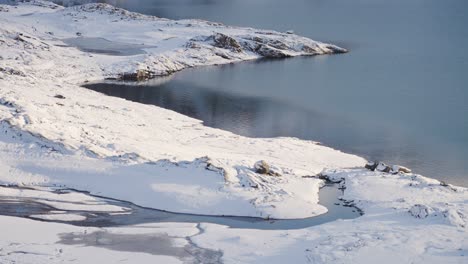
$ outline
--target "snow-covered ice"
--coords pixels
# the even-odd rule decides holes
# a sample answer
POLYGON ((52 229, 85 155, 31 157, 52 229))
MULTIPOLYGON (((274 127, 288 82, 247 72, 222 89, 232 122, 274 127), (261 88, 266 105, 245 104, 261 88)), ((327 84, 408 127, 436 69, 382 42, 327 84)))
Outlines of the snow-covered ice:
POLYGON ((89 228, 0 216, 0 259, 2 263, 50 263, 78 261, 84 263, 103 261, 112 263, 124 260, 130 263, 163 262, 291 263, 396 263, 466 263, 468 251, 468 189, 450 185, 412 173, 390 173, 363 169, 366 160, 313 142, 290 138, 259 139, 243 137, 224 131, 206 127, 199 121, 159 107, 140 104, 100 94, 80 87, 83 82, 106 79, 143 79, 169 74, 189 67, 230 63, 266 57, 281 57, 337 53, 346 51, 337 46, 321 43, 289 33, 235 27, 199 20, 171 20, 136 14, 104 4, 90 4, 65 8, 46 1, 34 1, 0 6, 0 183, 30 188, 0 188, 0 197, 31 199, 68 212, 33 216, 42 220, 77 221, 84 216, 72 211, 86 210, 100 212, 126 213, 127 208, 107 204, 92 196, 80 192, 62 193, 49 191, 58 188, 73 188, 94 194, 129 201, 139 205, 178 212, 205 214, 254 216, 266 218, 303 218, 325 213, 326 208, 318 204, 318 191, 323 182, 317 175, 340 183, 345 189, 343 199, 364 211, 364 216, 351 220, 340 220, 300 230, 240 230, 212 224, 156 224, 116 228, 89 228), (254 165, 263 159, 276 173, 261 173, 254 165), (125 241, 119 247, 112 241, 125 241), (129 241, 139 241, 133 247, 129 241), (159 242, 162 247, 151 246, 159 242))

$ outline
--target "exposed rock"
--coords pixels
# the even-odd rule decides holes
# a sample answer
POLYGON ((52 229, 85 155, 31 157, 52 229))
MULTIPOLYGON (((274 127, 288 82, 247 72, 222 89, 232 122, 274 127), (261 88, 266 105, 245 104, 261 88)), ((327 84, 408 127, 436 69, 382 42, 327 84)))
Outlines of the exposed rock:
POLYGON ((27 76, 24 73, 18 70, 12 69, 14 68, 6 67, 4 68, 0 67, 0 72, 3 72, 10 75, 16 75, 24 77, 27 76))
POLYGON ((120 75, 120 79, 124 81, 142 81, 150 79, 154 77, 154 73, 150 71, 141 69, 140 70, 136 70, 138 71, 134 73, 124 73, 120 75))
POLYGON ((365 168, 370 170, 373 171, 385 172, 394 174, 403 173, 412 173, 411 169, 408 168, 403 166, 397 165, 389 166, 382 162, 376 161, 370 161, 372 162, 368 162, 365 166, 365 168))
POLYGON ((286 34, 294 34, 294 31, 292 30, 288 30, 287 29, 286 34))
POLYGON ((317 53, 317 49, 314 47, 312 47, 308 45, 303 45, 302 47, 302 51, 306 52, 310 54, 315 54, 317 53))
POLYGON ((254 165, 254 168, 256 173, 268 175, 273 176, 281 176, 282 171, 281 170, 281 169, 275 166, 269 164, 265 161, 263 160, 259 160, 261 161, 257 161, 254 165))
POLYGON ((394 174, 401 173, 411 173, 411 170, 408 168, 403 166, 397 165, 393 165, 391 169, 390 173, 394 174))
POLYGON ((376 170, 382 172, 388 172, 386 173, 390 172, 391 168, 389 166, 382 162, 379 162, 375 169, 376 170))
POLYGON ((429 207, 425 205, 420 204, 416 204, 409 209, 409 213, 414 217, 422 219, 427 217, 433 212, 432 208, 429 207))
POLYGON ((214 46, 221 48, 228 49, 232 51, 240 53, 242 50, 241 46, 238 41, 231 37, 221 33, 216 33, 213 37, 215 44, 214 46))
POLYGON ((375 171, 375 170, 377 166, 378 162, 368 162, 367 164, 366 162, 365 168, 371 170, 371 171, 375 171))
POLYGON ((283 58, 290 57, 292 56, 288 54, 281 50, 270 46, 265 44, 261 44, 256 51, 259 55, 270 58, 283 58))
POLYGON ((444 187, 448 187, 451 186, 444 181, 440 181, 440 185, 444 187))
POLYGON ((66 97, 62 95, 58 94, 54 96, 54 98, 61 99, 66 99, 66 97))
POLYGON ((284 50, 290 49, 288 48, 290 47, 283 42, 279 40, 271 40, 266 43, 266 44, 277 49, 284 50))

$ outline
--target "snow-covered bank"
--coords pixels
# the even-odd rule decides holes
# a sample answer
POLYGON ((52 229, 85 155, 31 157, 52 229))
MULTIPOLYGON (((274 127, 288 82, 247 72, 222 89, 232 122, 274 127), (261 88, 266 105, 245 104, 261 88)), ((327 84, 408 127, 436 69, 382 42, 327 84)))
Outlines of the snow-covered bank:
POLYGON ((223 131, 205 127, 198 121, 158 107, 143 105, 105 96, 80 87, 82 81, 109 78, 142 78, 166 74, 188 67, 228 63, 258 58, 262 56, 282 56, 311 55, 340 52, 340 48, 294 35, 247 28, 229 27, 217 23, 195 20, 174 21, 132 13, 103 4, 94 4, 65 8, 43 1, 32 1, 14 6, 2 5, 0 20, 0 116, 4 142, 21 137, 16 143, 6 143, 2 167, 9 172, 2 174, 2 181, 9 183, 34 184, 60 184, 120 199, 126 199, 141 205, 180 212, 286 218, 303 218, 326 212, 326 208, 317 204, 321 180, 301 177, 315 175, 325 167, 334 168, 362 166, 365 160, 314 143, 291 138, 261 139, 246 138, 223 131), (254 173, 253 164, 260 160, 265 160, 280 171, 279 177, 254 173), (65 44, 72 43, 83 50, 65 44), (43 150, 41 146, 58 152, 43 150), (131 55, 124 52, 131 48, 131 55))
MULTIPOLYGON (((32 1, 15 6, 0 6, 0 182, 9 184, 44 186, 63 185, 156 208, 182 212, 288 218, 306 217, 324 213, 326 209, 318 204, 318 189, 322 181, 311 176, 320 174, 346 187, 344 199, 359 206, 366 214, 354 220, 343 220, 298 230, 239 230, 211 224, 156 224, 117 228, 86 228, 0 216, 0 259, 2 263, 116 262, 143 263, 149 262, 246 263, 466 263, 468 251, 468 190, 412 174, 392 174, 348 167, 363 167, 365 160, 314 143, 291 138, 253 139, 206 127, 198 121, 158 107, 138 104, 92 92, 79 86, 83 80, 97 80, 109 77, 143 78, 172 72, 188 67, 254 59, 261 56, 318 54, 338 51, 337 47, 318 43, 295 35, 224 26, 219 24, 195 20, 174 21, 139 15, 104 5, 93 5, 65 8, 41 1, 32 1), (275 167, 272 175, 257 173, 254 164, 261 159, 275 167)), ((126 208, 104 204, 84 194, 61 194, 1 187, 2 196, 26 198, 67 210, 84 206, 88 209, 126 213, 126 208)), ((54 218, 59 221, 78 221, 83 215, 58 213, 52 216, 39 213, 33 216, 39 219, 54 218)))
MULTIPOLYGON (((459 187, 442 185, 438 182, 418 175, 395 175, 358 169, 347 170, 327 170, 322 173, 331 180, 341 181, 346 189, 344 198, 355 201, 366 213, 363 217, 351 220, 342 220, 298 230, 260 230, 238 229, 212 224, 148 224, 118 228, 71 227, 52 223, 42 223, 0 216, 0 229, 2 233, 0 257, 7 263, 44 263, 71 262, 75 257, 79 264, 89 262, 87 255, 92 251, 95 255, 93 261, 104 259, 106 263, 117 263, 125 252, 140 252, 125 256, 125 261, 142 263, 162 261, 182 261, 188 263, 283 263, 287 261, 295 263, 465 263, 468 259, 468 239, 466 223, 468 189, 459 187), (178 254, 187 250, 198 254, 178 254), (167 247, 168 242, 176 248, 167 247)), ((68 221, 77 215, 60 215, 57 220, 68 221)))

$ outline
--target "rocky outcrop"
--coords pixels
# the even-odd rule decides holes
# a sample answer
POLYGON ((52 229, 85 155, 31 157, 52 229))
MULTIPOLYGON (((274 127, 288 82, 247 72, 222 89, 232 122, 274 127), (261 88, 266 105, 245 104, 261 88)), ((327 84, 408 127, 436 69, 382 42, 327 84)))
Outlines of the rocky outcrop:
POLYGON ((377 171, 389 173, 393 174, 404 173, 412 173, 411 169, 408 168, 403 166, 397 165, 390 166, 382 162, 375 161, 368 162, 365 166, 365 168, 370 170, 373 171, 377 171))
POLYGON ((270 46, 265 44, 261 44, 257 50, 255 52, 264 57, 271 58, 281 58, 292 57, 284 51, 270 46))
POLYGON ((389 166, 382 162, 380 162, 376 165, 378 166, 374 169, 377 171, 384 172, 388 172, 386 173, 390 172, 391 169, 390 166, 389 166))
POLYGON ((154 78, 155 74, 153 72, 146 70, 145 70, 140 69, 133 73, 124 73, 120 75, 120 79, 124 81, 142 81, 154 78))
POLYGON ((242 52, 242 48, 238 41, 235 39, 231 37, 221 33, 215 33, 217 34, 213 35, 214 46, 217 47, 230 50, 238 53, 242 52))
POLYGON ((258 161, 254 164, 254 171, 259 174, 261 174, 273 176, 281 176, 281 169, 273 165, 268 164, 266 161, 262 160, 258 161))

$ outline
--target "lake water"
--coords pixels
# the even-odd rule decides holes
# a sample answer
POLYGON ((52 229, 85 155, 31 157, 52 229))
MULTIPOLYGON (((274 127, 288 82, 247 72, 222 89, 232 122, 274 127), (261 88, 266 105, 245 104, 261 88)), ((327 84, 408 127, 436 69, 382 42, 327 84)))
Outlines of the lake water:
POLYGON ((335 148, 372 159, 408 166, 418 173, 456 184, 468 186, 468 18, 468 0, 326 0, 232 0, 228 1, 206 0, 134 0, 130 1, 117 1, 120 6, 133 11, 175 19, 188 18, 200 18, 232 25, 247 26, 285 31, 290 30, 313 39, 335 43, 351 50, 348 54, 278 60, 268 60, 216 67, 208 67, 186 70, 159 84, 128 86, 109 84, 92 85, 92 89, 131 100, 162 106, 203 120, 207 125, 224 129, 246 136, 259 137, 291 136, 319 141, 335 148))

